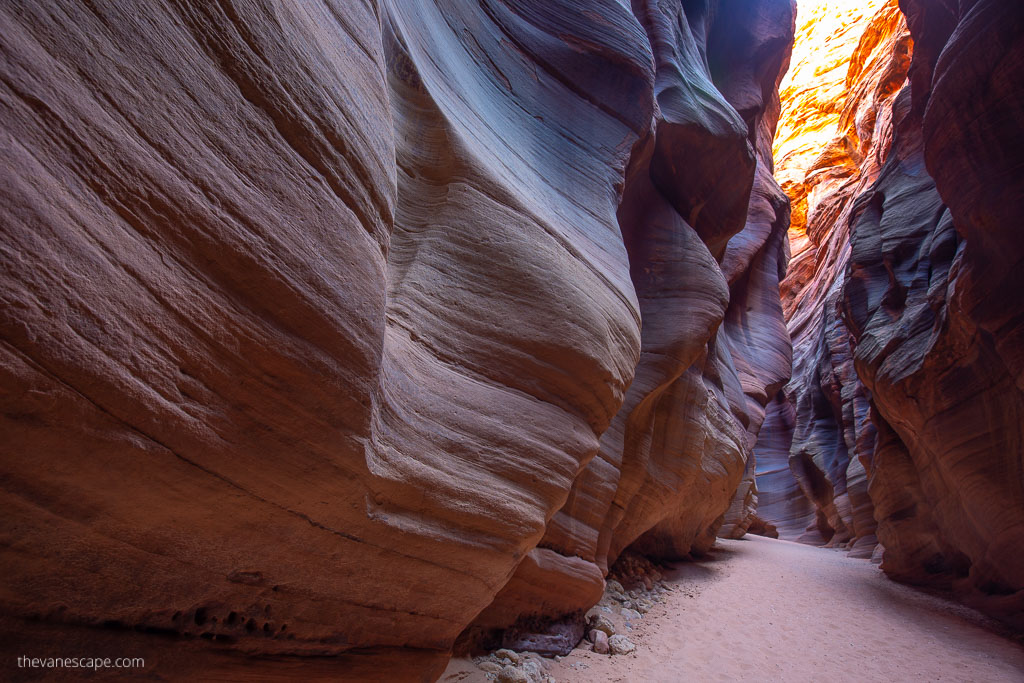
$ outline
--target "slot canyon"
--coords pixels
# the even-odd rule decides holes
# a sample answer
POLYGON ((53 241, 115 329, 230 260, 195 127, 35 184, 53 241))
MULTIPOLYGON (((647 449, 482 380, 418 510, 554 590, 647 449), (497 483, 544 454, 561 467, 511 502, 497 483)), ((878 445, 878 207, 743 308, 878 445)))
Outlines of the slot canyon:
POLYGON ((1024 3, 1013 0, 17 0, 0 4, 0 230, 0 680, 449 681, 1024 681, 1024 3))

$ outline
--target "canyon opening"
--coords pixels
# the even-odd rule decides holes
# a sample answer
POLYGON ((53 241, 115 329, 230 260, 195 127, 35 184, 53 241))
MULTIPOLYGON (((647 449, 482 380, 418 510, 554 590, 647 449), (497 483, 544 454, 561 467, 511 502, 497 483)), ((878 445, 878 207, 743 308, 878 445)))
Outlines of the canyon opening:
POLYGON ((614 681, 1024 681, 1024 105, 1024 2, 1002 0, 22 0, 0 4, 0 125, 3 141, 0 223, 0 679, 13 680, 425 681, 523 683, 614 681))

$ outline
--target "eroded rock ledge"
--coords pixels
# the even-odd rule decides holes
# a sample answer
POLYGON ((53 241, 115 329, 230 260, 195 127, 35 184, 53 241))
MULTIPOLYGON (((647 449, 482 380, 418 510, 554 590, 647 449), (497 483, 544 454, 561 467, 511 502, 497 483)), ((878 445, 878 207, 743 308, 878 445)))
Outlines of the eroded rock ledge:
POLYGON ((776 88, 793 36, 791 0, 635 1, 549 2, 155 2, 146 4, 39 0, 0 8, 3 145, 0 352, 3 426, 0 621, 8 649, 144 656, 153 671, 232 674, 258 663, 265 676, 360 678, 387 662, 390 680, 435 676, 460 633, 505 628, 522 619, 570 620, 599 599, 608 565, 628 546, 663 558, 707 549, 730 511, 727 533, 743 533, 756 500, 750 454, 770 398, 789 376, 789 344, 776 291, 787 257, 788 201, 772 178, 770 144, 778 111, 776 88))

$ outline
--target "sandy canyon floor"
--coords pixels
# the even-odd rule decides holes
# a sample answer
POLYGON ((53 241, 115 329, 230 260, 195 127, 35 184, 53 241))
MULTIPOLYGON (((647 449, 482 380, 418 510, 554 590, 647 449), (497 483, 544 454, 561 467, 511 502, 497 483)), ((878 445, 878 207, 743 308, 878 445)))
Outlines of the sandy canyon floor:
MULTIPOLYGON (((638 645, 633 655, 611 656, 577 650, 552 664, 548 673, 558 681, 603 682, 752 681, 1024 681, 1024 646, 1006 637, 994 623, 970 609, 888 580, 877 566, 836 551, 750 536, 738 541, 719 540, 711 560, 677 565, 665 578, 673 590, 626 634, 638 645)), ((487 681, 487 676, 468 659, 454 659, 441 679, 447 683, 487 681)))

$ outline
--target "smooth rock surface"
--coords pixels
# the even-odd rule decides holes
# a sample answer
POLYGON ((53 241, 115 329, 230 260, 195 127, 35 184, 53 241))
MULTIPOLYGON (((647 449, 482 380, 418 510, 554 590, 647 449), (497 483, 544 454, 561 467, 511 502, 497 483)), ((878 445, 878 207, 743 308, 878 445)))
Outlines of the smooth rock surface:
POLYGON ((612 1, 566 23, 567 6, 446 3, 155 3, 143 14, 129 3, 30 2, 0 9, 4 141, 2 337, 4 534, 2 608, 5 630, 36 618, 87 644, 103 626, 173 635, 146 639, 145 651, 179 647, 219 653, 215 668, 248 667, 242 656, 328 655, 398 647, 419 659, 412 669, 388 653, 394 675, 430 676, 467 623, 490 602, 540 536, 622 401, 639 353, 639 311, 615 211, 631 146, 649 127, 653 107, 651 53, 636 18, 612 1))
POLYGON ((160 673, 184 657, 175 675, 240 677, 258 663, 267 678, 357 678, 385 669, 390 680, 431 679, 466 628, 507 629, 541 645, 582 635, 582 612, 599 599, 607 566, 630 544, 669 558, 707 550, 733 502, 730 527, 741 534, 755 505, 750 454, 768 399, 789 374, 789 348, 775 291, 786 260, 787 201, 771 178, 770 142, 778 111, 775 90, 793 35, 791 0, 632 3, 611 0, 249 3, 153 2, 143 11, 121 0, 32 0, 0 9, 2 123, 0 365, 2 395, 0 626, 6 650, 47 654, 129 648, 160 673), (548 620, 554 631, 524 629, 522 618, 548 620))
POLYGON ((896 0, 836 10, 824 3, 800 19, 796 66, 783 85, 784 107, 775 148, 780 178, 796 209, 790 236, 793 254, 792 266, 780 289, 793 349, 793 379, 769 407, 768 417, 755 451, 758 463, 757 482, 761 495, 760 517, 775 527, 780 538, 853 548, 869 557, 876 538, 872 504, 868 495, 867 471, 874 448, 874 428, 869 419, 869 397, 854 368, 852 338, 842 314, 842 287, 850 258, 850 221, 859 200, 878 176, 891 146, 893 105, 910 66, 911 41, 896 0))
POLYGON ((1019 167, 1024 145, 1015 121, 1024 109, 1024 9, 1019 3, 977 1, 949 10, 922 2, 903 2, 916 50, 892 153, 854 229, 851 279, 845 288, 845 307, 858 342, 855 357, 858 372, 870 392, 880 440, 870 484, 880 540, 885 544, 882 568, 902 580, 949 587, 991 613, 1024 628, 1024 447, 1024 397, 1021 368, 1024 351, 1024 304, 1018 295, 1024 282, 1024 249, 1013 210, 1024 196, 1024 180, 1019 167))
POLYGON ((883 543, 882 568, 899 580, 951 589, 970 602, 1020 627, 1024 606, 1024 450, 1024 401, 1020 372, 1024 343, 1020 297, 1024 251, 1015 210, 1024 194, 1019 165, 1024 145, 1015 123, 1024 107, 1024 6, 985 0, 948 4, 903 0, 900 4, 913 40, 913 60, 896 6, 891 2, 876 14, 850 59, 843 122, 857 133, 824 151, 806 175, 807 193, 806 249, 794 250, 793 269, 783 285, 783 299, 794 344, 794 376, 785 393, 789 407, 779 405, 763 431, 761 490, 772 488, 772 504, 759 511, 788 538, 805 518, 811 525, 802 540, 848 546, 859 557, 872 558, 875 541, 883 543), (812 519, 777 464, 785 451, 802 496, 814 506, 812 519), (885 69, 874 69, 863 56, 870 43, 885 69))
POLYGON ((465 639, 483 638, 511 622, 544 632, 537 619, 558 621, 585 610, 600 597, 600 579, 627 546, 652 556, 677 558, 706 551, 728 519, 727 533, 742 533, 756 504, 750 455, 768 398, 789 378, 790 348, 778 295, 778 283, 785 270, 788 202, 771 175, 770 145, 778 112, 776 89, 792 41, 793 5, 789 0, 771 0, 751 12, 732 3, 637 2, 635 12, 646 33, 654 59, 654 113, 649 131, 633 146, 618 214, 643 324, 639 362, 623 404, 601 439, 599 452, 576 479, 562 508, 553 516, 541 541, 495 600, 477 619, 465 639))

